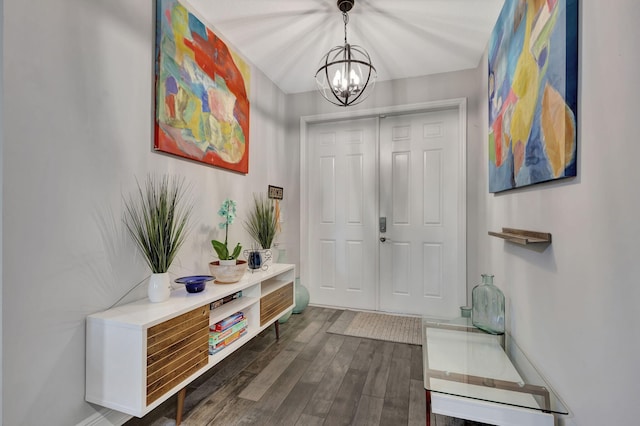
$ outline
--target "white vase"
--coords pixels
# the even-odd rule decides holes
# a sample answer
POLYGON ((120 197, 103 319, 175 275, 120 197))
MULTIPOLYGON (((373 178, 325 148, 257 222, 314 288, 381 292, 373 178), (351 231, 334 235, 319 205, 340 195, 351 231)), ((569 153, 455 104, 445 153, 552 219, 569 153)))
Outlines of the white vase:
POLYGON ((170 279, 168 271, 167 273, 153 273, 149 279, 148 290, 148 296, 150 301, 154 303, 163 302, 169 299, 170 295, 170 279))

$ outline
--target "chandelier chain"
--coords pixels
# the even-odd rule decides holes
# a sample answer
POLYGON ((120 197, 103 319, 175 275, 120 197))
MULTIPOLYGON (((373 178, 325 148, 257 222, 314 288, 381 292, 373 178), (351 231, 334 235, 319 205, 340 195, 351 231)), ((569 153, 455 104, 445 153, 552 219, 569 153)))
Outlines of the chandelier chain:
POLYGON ((343 12, 344 31, 344 40, 345 46, 347 43, 347 25, 349 21, 349 17, 347 13, 348 12, 343 12))

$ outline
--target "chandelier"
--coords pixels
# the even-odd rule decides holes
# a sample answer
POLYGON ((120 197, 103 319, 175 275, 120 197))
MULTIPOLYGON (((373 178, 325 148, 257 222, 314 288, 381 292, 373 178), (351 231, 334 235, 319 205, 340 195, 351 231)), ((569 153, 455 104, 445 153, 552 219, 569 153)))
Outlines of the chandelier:
POLYGON ((332 48, 322 59, 319 68, 316 73, 315 77, 318 88, 323 97, 335 105, 344 106, 356 105, 366 99, 375 84, 377 73, 366 50, 358 45, 350 45, 347 41, 347 24, 349 20, 348 12, 353 8, 355 0, 337 0, 337 5, 343 16, 344 26, 344 45, 332 48))

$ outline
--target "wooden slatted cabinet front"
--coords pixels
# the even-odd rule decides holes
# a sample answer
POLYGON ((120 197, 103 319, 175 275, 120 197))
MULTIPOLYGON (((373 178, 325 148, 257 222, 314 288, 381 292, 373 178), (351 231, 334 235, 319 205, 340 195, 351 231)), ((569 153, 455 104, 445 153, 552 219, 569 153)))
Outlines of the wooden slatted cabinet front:
POLYGON ((268 283, 263 285, 263 295, 260 300, 260 325, 262 326, 278 319, 278 314, 284 310, 289 306, 293 304, 294 296, 293 282, 290 283, 271 291, 268 283))
POLYGON ((181 382, 208 363, 209 309, 208 304, 147 329, 147 382, 146 389, 147 405, 151 404, 170 389, 181 382))

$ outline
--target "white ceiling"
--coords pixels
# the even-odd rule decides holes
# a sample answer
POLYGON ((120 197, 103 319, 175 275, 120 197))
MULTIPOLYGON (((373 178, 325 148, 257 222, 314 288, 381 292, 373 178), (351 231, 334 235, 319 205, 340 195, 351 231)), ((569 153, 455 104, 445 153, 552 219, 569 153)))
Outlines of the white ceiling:
MULTIPOLYGON (((363 47, 368 51, 378 72, 378 81, 399 79, 477 67, 504 0, 356 0, 355 6, 349 14, 348 41, 363 47)), ((314 76, 321 58, 332 47, 343 44, 344 34, 342 16, 336 5, 336 0, 186 0, 187 8, 216 29, 220 36, 263 72, 287 94, 316 90, 314 76)))

